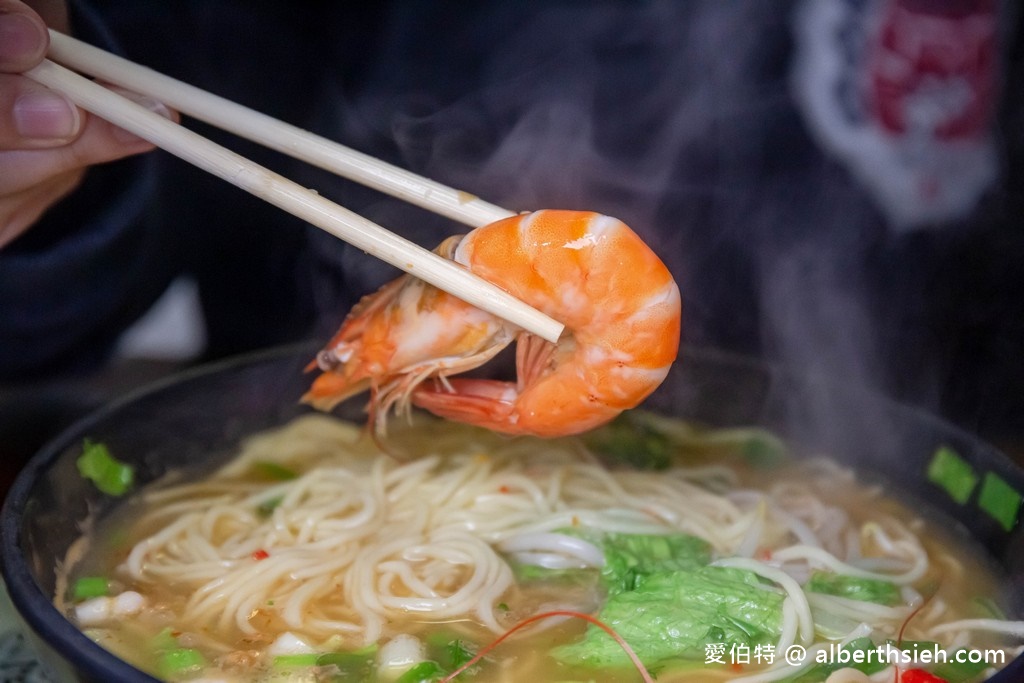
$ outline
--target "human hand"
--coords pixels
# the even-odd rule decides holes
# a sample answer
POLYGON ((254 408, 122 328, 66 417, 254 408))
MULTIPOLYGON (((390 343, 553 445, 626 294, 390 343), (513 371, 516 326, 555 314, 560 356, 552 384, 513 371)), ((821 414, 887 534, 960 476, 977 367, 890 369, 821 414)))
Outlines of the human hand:
MULTIPOLYGON (((67 30, 66 6, 63 0, 37 0, 28 4, 17 0, 0 0, 0 248, 30 227, 50 207, 78 186, 89 166, 114 160, 153 149, 151 144, 77 107, 67 99, 20 74, 41 62, 48 48, 47 22, 58 30, 67 30)), ((174 120, 178 117, 163 105, 148 98, 121 92, 152 110, 174 120)))

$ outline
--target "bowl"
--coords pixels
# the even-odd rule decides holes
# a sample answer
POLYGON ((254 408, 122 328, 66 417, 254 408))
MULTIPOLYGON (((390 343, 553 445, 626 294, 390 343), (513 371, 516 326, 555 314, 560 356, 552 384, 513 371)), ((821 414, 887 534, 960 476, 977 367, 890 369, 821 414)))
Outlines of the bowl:
MULTIPOLYGON (((212 469, 227 458, 242 437, 283 423, 309 410, 298 402, 310 379, 302 370, 316 350, 310 345, 284 347, 199 368, 125 397, 71 426, 33 457, 12 485, 0 515, 0 559, 7 588, 31 643, 54 681, 155 681, 92 642, 53 606, 57 567, 89 515, 103 515, 116 503, 79 475, 75 461, 85 437, 107 443, 116 454, 134 464, 139 485, 184 466, 212 469)), ((928 467, 937 448, 947 445, 971 465, 981 481, 997 477, 1017 491, 1024 491, 1024 471, 1004 455, 977 438, 929 414, 870 392, 834 388, 826 378, 802 377, 743 358, 711 350, 685 352, 662 387, 643 406, 717 427, 759 425, 774 431, 804 452, 827 453, 854 469, 864 479, 881 482, 917 508, 926 508, 991 559, 1005 576, 999 601, 1016 617, 1024 613, 1024 532, 1017 520, 991 514, 979 502, 979 484, 966 501, 959 502, 928 478, 928 467)), ((1019 657, 990 680, 1007 683, 1024 679, 1024 657, 1019 657)), ((341 406, 342 417, 360 416, 363 399, 355 399, 341 406)))

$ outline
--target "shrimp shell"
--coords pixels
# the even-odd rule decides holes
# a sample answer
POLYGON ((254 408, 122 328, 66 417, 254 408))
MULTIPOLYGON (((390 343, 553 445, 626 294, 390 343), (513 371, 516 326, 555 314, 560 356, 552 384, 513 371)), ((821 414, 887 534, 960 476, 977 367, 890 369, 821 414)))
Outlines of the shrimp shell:
POLYGON ((323 410, 368 387, 371 391, 370 413, 381 428, 389 408, 415 405, 441 416, 511 434, 530 434, 549 437, 582 432, 609 421, 623 410, 636 406, 661 384, 677 354, 682 319, 679 290, 666 266, 630 228, 617 219, 590 212, 545 210, 501 220, 444 242, 438 251, 564 324, 566 330, 556 345, 545 341, 410 276, 403 276, 360 302, 318 358, 317 365, 323 370, 304 399, 323 410), (516 339, 516 382, 450 377, 485 363, 516 339))

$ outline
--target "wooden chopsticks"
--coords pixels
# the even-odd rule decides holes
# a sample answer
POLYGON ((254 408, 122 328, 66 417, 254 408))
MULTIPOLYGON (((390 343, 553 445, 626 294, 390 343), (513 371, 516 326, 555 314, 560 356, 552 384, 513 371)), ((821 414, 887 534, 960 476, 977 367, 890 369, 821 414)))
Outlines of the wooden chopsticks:
POLYGON ((56 62, 137 93, 149 96, 185 114, 288 155, 476 228, 514 214, 510 211, 488 203, 468 193, 456 190, 347 147, 97 48, 51 29, 49 57, 56 62))
MULTIPOLYGON (((375 257, 549 341, 558 341, 563 325, 451 261, 417 245, 291 181, 187 129, 48 59, 24 75, 62 93, 86 110, 336 236, 375 257)), ((474 227, 515 214, 511 212, 340 145, 85 44, 51 30, 51 57, 73 68, 164 102, 176 109, 224 129, 474 227)))

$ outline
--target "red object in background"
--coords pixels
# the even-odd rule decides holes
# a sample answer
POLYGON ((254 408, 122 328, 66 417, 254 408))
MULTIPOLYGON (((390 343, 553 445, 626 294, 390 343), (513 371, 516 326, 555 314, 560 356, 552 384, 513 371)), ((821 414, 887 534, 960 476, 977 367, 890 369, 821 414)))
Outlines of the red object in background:
POLYGON ((917 131, 940 140, 976 137, 985 134, 994 109, 998 61, 996 18, 998 9, 994 0, 888 0, 880 15, 881 22, 869 51, 870 106, 882 127, 890 133, 901 135, 917 131))

